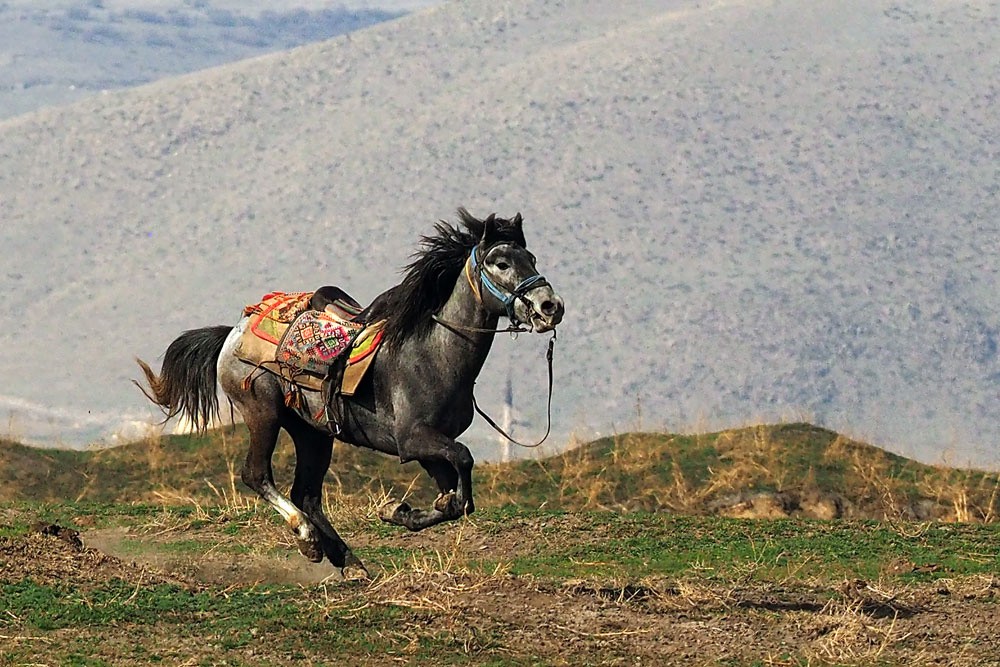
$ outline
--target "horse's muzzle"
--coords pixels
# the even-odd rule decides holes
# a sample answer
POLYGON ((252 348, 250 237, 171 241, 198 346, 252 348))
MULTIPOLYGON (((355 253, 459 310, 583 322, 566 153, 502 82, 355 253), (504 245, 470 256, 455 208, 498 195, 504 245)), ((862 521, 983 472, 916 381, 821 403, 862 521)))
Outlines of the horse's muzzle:
POLYGON ((534 332, 541 333, 553 330, 562 321, 565 309, 563 300, 548 285, 529 293, 527 299, 531 305, 531 312, 528 319, 534 332))

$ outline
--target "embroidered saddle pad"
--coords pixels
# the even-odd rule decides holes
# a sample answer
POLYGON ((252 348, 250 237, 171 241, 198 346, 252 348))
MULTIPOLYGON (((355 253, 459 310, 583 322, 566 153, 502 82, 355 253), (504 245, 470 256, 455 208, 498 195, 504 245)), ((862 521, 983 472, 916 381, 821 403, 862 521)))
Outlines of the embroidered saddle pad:
POLYGON ((331 363, 352 345, 357 335, 364 327, 341 319, 328 311, 305 310, 287 328, 278 345, 275 360, 281 364, 319 375, 325 375, 331 363))
POLYGON ((314 293, 284 293, 276 292, 265 296, 260 303, 247 305, 243 313, 251 318, 235 350, 235 355, 242 360, 277 374, 295 384, 308 389, 321 390, 333 364, 343 356, 348 355, 339 393, 353 395, 372 361, 382 338, 382 321, 369 325, 353 321, 361 308, 345 294, 346 299, 318 300, 326 305, 323 311, 312 309, 314 293))

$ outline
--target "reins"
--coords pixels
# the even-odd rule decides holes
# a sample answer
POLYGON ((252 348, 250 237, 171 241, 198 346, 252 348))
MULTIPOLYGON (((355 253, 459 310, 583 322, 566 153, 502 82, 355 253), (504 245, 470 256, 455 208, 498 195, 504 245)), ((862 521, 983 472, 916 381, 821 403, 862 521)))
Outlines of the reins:
POLYGON ((473 405, 477 413, 484 418, 493 429, 509 441, 516 445, 526 448, 534 448, 540 446, 549 436, 551 429, 551 408, 553 389, 553 366, 554 346, 556 339, 556 333, 553 329, 553 335, 550 337, 546 353, 548 376, 547 419, 547 427, 542 439, 533 444, 525 444, 515 439, 505 432, 498 426, 494 420, 479 407, 476 401, 474 391, 472 395, 473 405))
POLYGON ((432 314, 431 319, 456 333, 464 332, 475 333, 489 333, 493 334, 506 333, 516 334, 532 331, 519 325, 512 324, 505 329, 496 329, 472 327, 446 321, 442 319, 436 314, 432 314))
MULTIPOLYGON (((526 448, 535 448, 544 443, 551 431, 551 409, 553 390, 553 369, 554 345, 557 338, 556 332, 553 328, 547 347, 546 356, 548 379, 547 412, 547 426, 543 437, 537 442, 533 444, 525 444, 515 439, 507 433, 484 411, 480 408, 473 392, 472 396, 473 406, 477 413, 484 418, 493 429, 513 444, 526 448)), ((461 335, 458 330, 479 333, 489 333, 493 334, 508 333, 516 334, 530 330, 513 324, 505 329, 493 329, 470 327, 449 322, 440 318, 435 314, 431 318, 439 324, 461 335)))
MULTIPOLYGON (((511 292, 506 294, 489 279, 476 257, 476 248, 473 248, 465 268, 465 274, 476 297, 482 304, 482 296, 472 279, 471 272, 476 270, 480 279, 480 284, 488 289, 505 306, 510 324, 506 329, 496 329, 472 327, 442 320, 436 313, 431 316, 434 321, 461 336, 460 332, 497 334, 502 333, 511 333, 514 339, 518 333, 531 332, 531 328, 523 328, 523 323, 515 315, 514 304, 517 299, 525 299, 525 294, 531 290, 548 284, 544 277, 538 274, 525 279, 511 292)), ((473 392, 472 399, 474 409, 496 432, 515 445, 526 448, 536 448, 546 441, 551 431, 551 409, 553 390, 553 367, 554 347, 557 336, 554 328, 547 347, 546 356, 548 379, 547 412, 547 426, 543 437, 535 444, 526 444, 517 440, 507 433, 484 411, 480 408, 473 392)))

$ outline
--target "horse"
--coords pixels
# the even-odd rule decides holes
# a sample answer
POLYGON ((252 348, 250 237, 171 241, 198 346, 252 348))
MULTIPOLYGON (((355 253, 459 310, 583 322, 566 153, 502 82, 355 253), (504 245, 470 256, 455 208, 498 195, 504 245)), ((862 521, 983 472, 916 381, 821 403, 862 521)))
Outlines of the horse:
POLYGON ((279 512, 293 533, 300 553, 315 563, 327 558, 347 580, 369 578, 369 572, 329 522, 322 509, 322 485, 331 461, 333 439, 398 457, 400 464, 417 460, 438 487, 439 494, 430 509, 417 509, 392 498, 378 512, 382 521, 418 531, 474 512, 472 483, 473 455, 457 438, 472 424, 475 405, 473 387, 490 351, 501 316, 509 319, 513 328, 540 333, 554 331, 565 315, 564 301, 536 268, 536 257, 527 250, 520 213, 508 220, 492 214, 481 220, 460 207, 458 224, 439 221, 433 234, 422 236, 400 283, 377 296, 358 318, 366 322, 384 321, 382 343, 365 377, 352 397, 301 389, 309 410, 296 410, 286 405, 284 379, 263 370, 249 383, 254 367, 233 354, 249 319, 246 315, 234 326, 215 326, 185 331, 167 347, 159 375, 137 358, 149 388, 139 387, 170 418, 179 415, 204 430, 219 414, 218 385, 240 413, 249 433, 250 446, 241 473, 242 481, 279 512), (294 479, 289 499, 276 489, 270 460, 281 428, 291 436, 295 451, 294 479), (338 415, 339 433, 310 416, 317 405, 338 415))

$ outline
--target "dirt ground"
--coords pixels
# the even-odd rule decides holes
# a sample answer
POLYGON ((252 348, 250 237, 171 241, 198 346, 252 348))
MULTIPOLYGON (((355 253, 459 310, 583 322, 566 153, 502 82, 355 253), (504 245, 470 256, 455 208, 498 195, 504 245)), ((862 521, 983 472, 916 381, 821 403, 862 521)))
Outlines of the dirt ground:
MULTIPOLYGON (((980 574, 898 585, 856 579, 830 580, 756 577, 749 567, 723 580, 688 574, 622 578, 616 571, 579 578, 514 572, 510 558, 553 549, 585 525, 565 516, 556 527, 539 518, 523 522, 519 529, 498 534, 488 523, 468 523, 433 533, 356 534, 353 540, 367 557, 374 580, 359 584, 341 582, 330 564, 312 565, 296 554, 280 528, 267 522, 255 527, 254 534, 267 548, 247 551, 235 548, 243 542, 216 528, 109 526, 73 530, 42 522, 0 540, 0 664, 57 664, 80 661, 78 654, 60 653, 59 646, 94 646, 84 664, 139 664, 152 655, 168 663, 255 664, 297 656, 316 663, 334 659, 329 644, 339 631, 359 634, 335 645, 349 663, 421 662, 427 654, 444 663, 542 664, 897 664, 1000 665, 1000 579, 980 574), (323 614, 311 631, 318 641, 287 649, 296 625, 286 617, 275 631, 287 648, 278 648, 247 629, 241 641, 199 643, 199 623, 178 626, 132 622, 127 612, 109 624, 87 620, 47 629, 16 590, 27 581, 71 592, 60 608, 120 582, 136 597, 141 589, 169 590, 221 599, 247 587, 286 586, 283 599, 305 618, 323 614), (390 553, 405 554, 390 564, 390 553)), ((203 611, 202 627, 215 627, 227 612, 203 611)), ((602 540, 600 525, 589 538, 602 540)), ((904 560, 886 567, 913 567, 904 560)))

